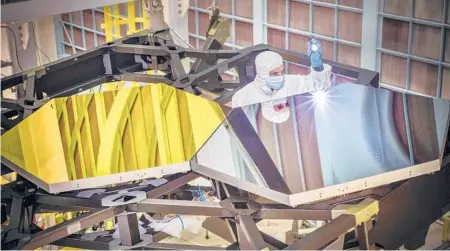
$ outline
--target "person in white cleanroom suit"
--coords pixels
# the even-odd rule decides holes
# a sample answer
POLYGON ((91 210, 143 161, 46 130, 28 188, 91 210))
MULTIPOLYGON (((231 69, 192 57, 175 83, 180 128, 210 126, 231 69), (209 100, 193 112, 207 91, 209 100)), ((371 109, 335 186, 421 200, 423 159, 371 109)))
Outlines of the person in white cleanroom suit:
POLYGON ((275 123, 281 123, 289 119, 290 113, 289 105, 287 97, 326 88, 331 84, 330 78, 331 76, 331 65, 323 64, 323 71, 316 71, 312 69, 310 75, 284 75, 284 61, 280 54, 272 51, 265 51, 257 55, 255 60, 256 70, 257 74, 254 81, 248 84, 235 93, 232 99, 232 107, 235 108, 254 104, 261 103, 262 111, 263 116, 268 120, 275 123))

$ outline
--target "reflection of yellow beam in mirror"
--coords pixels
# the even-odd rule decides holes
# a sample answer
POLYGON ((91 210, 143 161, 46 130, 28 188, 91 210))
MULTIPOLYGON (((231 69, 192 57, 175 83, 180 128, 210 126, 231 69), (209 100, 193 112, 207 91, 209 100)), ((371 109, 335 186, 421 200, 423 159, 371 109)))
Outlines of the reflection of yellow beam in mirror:
POLYGON ((184 92, 163 84, 155 84, 142 87, 124 88, 120 90, 60 98, 52 100, 2 136, 2 155, 46 183, 61 182, 143 169, 163 165, 178 163, 190 160, 193 156, 226 117, 218 104, 203 98, 184 92))
POLYGON ((16 178, 17 176, 15 172, 11 172, 13 173, 6 174, 1 176, 0 183, 2 185, 4 185, 16 180, 16 178))
POLYGON ((177 98, 172 88, 167 90, 166 92, 163 92, 164 87, 161 85, 152 85, 152 96, 154 111, 154 119, 156 127, 156 133, 159 149, 161 164, 164 165, 171 163, 173 157, 174 161, 178 159, 179 151, 182 147, 182 140, 180 140, 180 129, 174 135, 170 135, 171 129, 175 127, 179 128, 179 119, 175 119, 179 116, 177 108, 177 98), (172 121, 166 121, 166 111, 168 116, 176 120, 172 121), (172 156, 171 151, 171 145, 178 150, 178 152, 174 151, 172 156))
POLYGON ((67 169, 65 164, 64 153, 59 132, 55 109, 55 101, 50 101, 36 112, 23 121, 17 126, 11 129, 2 136, 2 155, 18 165, 24 168, 30 173, 46 182, 59 182, 66 181, 68 176, 67 169))
POLYGON ((194 134, 194 144, 196 149, 200 149, 202 146, 211 135, 207 133, 213 128, 216 129, 221 123, 225 115, 220 106, 205 106, 203 99, 199 98, 195 99, 187 99, 189 114, 191 118, 191 127, 201 132, 194 134), (201 111, 203 112, 196 112, 201 111))

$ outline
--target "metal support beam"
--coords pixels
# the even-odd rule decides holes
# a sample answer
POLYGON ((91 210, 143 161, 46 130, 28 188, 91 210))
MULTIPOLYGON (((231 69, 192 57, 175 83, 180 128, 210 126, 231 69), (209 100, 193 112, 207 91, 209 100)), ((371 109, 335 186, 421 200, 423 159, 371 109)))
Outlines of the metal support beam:
POLYGON ((36 77, 33 73, 32 75, 28 75, 26 81, 26 89, 24 101, 25 110, 24 111, 24 116, 26 117, 32 113, 33 111, 35 100, 35 91, 36 77))
POLYGON ((288 245, 281 241, 280 241, 274 237, 271 236, 263 232, 261 232, 263 239, 266 243, 266 244, 271 246, 275 249, 277 250, 281 250, 287 247, 288 245))
POLYGON ((167 194, 190 182, 191 181, 196 179, 201 176, 200 175, 194 172, 190 172, 180 177, 166 183, 160 186, 153 189, 147 193, 147 198, 151 199, 155 199, 167 194))
POLYGON ((323 220, 323 221, 332 219, 332 215, 331 210, 307 209, 301 209, 286 207, 278 205, 264 205, 261 209, 253 215, 254 218, 259 219, 281 219, 304 220, 323 220))
POLYGON ((119 81, 129 81, 147 83, 164 83, 168 85, 172 85, 173 81, 163 76, 159 76, 149 75, 134 73, 125 73, 123 74, 114 76, 114 80, 119 81))
POLYGON ((187 215, 199 215, 221 217, 232 217, 233 213, 221 207, 219 203, 215 202, 210 202, 206 201, 202 202, 198 201, 186 201, 172 200, 152 199, 148 199, 141 202, 127 206, 129 211, 138 212, 161 213, 165 213, 187 215))
POLYGON ((127 213, 117 216, 117 217, 119 228, 119 232, 122 246, 133 246, 141 241, 138 226, 138 222, 136 213, 127 213))
POLYGON ((163 243, 154 243, 150 245, 139 249, 146 250, 225 250, 225 248, 217 247, 213 247, 207 246, 209 247, 194 245, 175 244, 163 243))
POLYGON ((65 206, 67 206, 73 208, 81 208, 78 210, 85 209, 98 209, 102 207, 101 202, 102 201, 80 198, 69 197, 50 195, 46 195, 38 194, 36 199, 36 203, 44 205, 65 206))
POLYGON ((215 217, 209 217, 204 221, 202 226, 208 231, 211 232, 220 237, 231 243, 233 243, 237 241, 236 237, 234 234, 230 224, 227 220, 215 217))
POLYGON ((317 250, 323 247, 325 243, 329 243, 333 241, 338 237, 353 228, 356 224, 356 220, 353 215, 349 215, 343 214, 318 229, 305 237, 296 241, 287 247, 285 250, 317 250))
MULTIPOLYGON (((111 247, 109 243, 104 241, 99 241, 85 240, 78 238, 68 237, 57 241, 52 244, 65 247, 71 247, 78 248, 86 250, 109 250, 111 247)), ((135 250, 224 250, 224 248, 216 247, 208 247, 193 245, 176 244, 162 243, 158 243, 157 239, 153 238, 154 242, 151 244, 146 246, 130 247, 130 249, 135 250)), ((123 247, 123 245, 120 246, 123 247)))
POLYGON ((0 63, 1 61, 1 68, 12 66, 13 66, 13 63, 10 61, 5 61, 1 60, 0 63))
POLYGON ((325 247, 324 246, 323 250, 343 250, 344 248, 344 242, 345 238, 344 235, 339 236, 337 239, 333 241, 325 247))
POLYGON ((444 243, 441 243, 443 244, 433 250, 446 250, 450 249, 450 241, 444 243))
POLYGON ((239 242, 244 241, 243 238, 245 238, 246 242, 247 245, 245 245, 248 249, 253 250, 261 250, 267 248, 267 246, 265 242, 252 217, 251 216, 243 215, 238 215, 237 217, 238 221, 238 225, 240 230, 239 237, 240 237, 239 242))
POLYGON ((236 56, 240 54, 239 53, 238 51, 225 50, 221 49, 210 49, 207 51, 195 49, 186 49, 184 55, 187 57, 199 58, 204 59, 209 63, 207 64, 211 64, 213 63, 219 59, 228 59, 236 56))
POLYGON ((18 101, 14 99, 5 98, 1 98, 1 108, 8 109, 16 110, 20 110, 24 108, 18 104, 18 101))
POLYGON ((228 123, 233 128, 234 132, 242 145, 248 152, 248 154, 253 161, 270 189, 286 194, 290 194, 290 190, 275 165, 261 140, 258 136, 243 110, 240 108, 236 108, 228 115, 228 123))
MULTIPOLYGON (((230 20, 217 17, 219 16, 218 9, 211 18, 211 20, 216 20, 210 24, 211 29, 207 33, 207 38, 202 49, 203 51, 214 50, 221 50, 226 40, 229 36, 231 23, 230 20)), ((217 59, 213 60, 205 60, 201 58, 195 61, 191 68, 190 73, 197 73, 205 69, 209 66, 213 65, 217 63, 217 59)))
POLYGON ((301 239, 296 241, 287 248, 289 250, 320 249, 324 247, 324 243, 330 243, 356 226, 369 221, 378 213, 379 209, 378 201, 369 198, 364 200, 356 205, 341 205, 337 206, 333 213, 333 217, 337 216, 338 217, 301 239))
MULTIPOLYGON (((245 236, 244 232, 243 232, 242 228, 238 227, 237 229, 237 233, 238 239, 239 240, 237 244, 240 250, 252 250, 251 244, 247 239, 245 236)), ((254 248, 253 250, 255 250, 254 248)))
MULTIPOLYGON (((116 80, 130 80, 142 82, 160 82, 168 84, 179 89, 190 90, 197 94, 196 88, 208 91, 215 91, 218 96, 214 101, 227 102, 240 87, 252 81, 255 77, 254 66, 254 59, 261 51, 270 50, 278 52, 288 61, 309 65, 309 58, 305 55, 262 44, 231 52, 216 50, 207 51, 191 50, 176 46, 171 37, 170 30, 166 29, 151 34, 147 31, 117 40, 112 43, 98 47, 20 74, 16 74, 2 79, 1 90, 21 86, 31 74, 35 76, 35 97, 41 102, 44 96, 51 98, 73 95, 104 83, 116 80), (239 82, 229 83, 221 82, 220 75, 230 69, 235 67, 239 68, 239 82), (186 74, 181 61, 188 56, 199 56, 198 64, 193 72, 186 74), (163 76, 154 74, 152 75, 136 74, 147 69, 157 70, 166 74, 163 76), (227 59, 219 63, 216 63, 219 58, 227 59), (62 77, 67 81, 61 82, 62 77)), ((350 78, 355 78, 358 84, 378 86, 378 73, 365 70, 333 62, 325 62, 332 65, 333 71, 350 78)), ((213 25, 208 35, 211 39, 211 43, 208 48, 220 48, 222 40, 226 38, 223 32, 227 25, 219 18, 217 25, 213 25)), ((27 108, 35 111, 38 106, 34 105, 27 108)), ((19 119, 12 124, 22 121, 19 119)), ((10 127, 4 123, 6 127, 10 127)))
POLYGON ((109 248, 109 243, 97 241, 85 240, 77 238, 71 238, 70 236, 56 241, 51 244, 54 245, 62 247, 67 247, 78 248, 86 250, 108 250, 109 248))
POLYGON ((153 235, 153 240, 156 244, 157 243, 169 237, 170 237, 170 235, 164 232, 159 232, 153 235))
POLYGON ((386 249, 397 249, 409 241, 411 237, 420 233, 423 229, 431 224, 441 217, 442 213, 441 209, 447 205, 450 197, 450 166, 445 166, 439 172, 414 178, 407 181, 402 184, 393 191, 385 196, 380 201, 380 210, 377 221, 373 228, 369 233, 369 239, 375 243, 382 246, 386 249), (420 210, 416 209, 420 206, 420 210))
POLYGON ((429 231, 430 226, 428 226, 424 228, 419 232, 415 235, 410 238, 404 245, 405 249, 410 250, 416 250, 425 245, 427 236, 429 231))
POLYGON ((91 226, 107 219, 115 216, 116 213, 120 212, 122 208, 109 207, 109 208, 91 212, 66 222, 57 225, 37 233, 36 235, 32 236, 32 239, 27 242, 21 249, 29 250, 33 250, 68 236, 72 234, 87 228, 91 226))
POLYGON ((392 191, 392 187, 387 186, 383 187, 364 190, 359 192, 353 193, 346 195, 340 196, 336 198, 330 199, 323 201, 307 205, 301 205, 296 208, 304 209, 319 209, 326 210, 334 208, 337 205, 345 203, 350 203, 359 201, 362 199, 368 198, 379 199, 387 194, 392 191))
POLYGON ((356 229, 358 243, 361 250, 375 250, 375 245, 369 241, 368 233, 373 226, 371 221, 367 222, 365 222, 360 225, 357 226, 356 229))
POLYGON ((161 47, 157 46, 152 46, 148 45, 146 46, 142 45, 128 44, 123 44, 112 47, 111 50, 112 51, 119 53, 130 54, 145 55, 158 56, 164 56, 168 57, 170 54, 169 52, 165 50, 161 50, 161 47))

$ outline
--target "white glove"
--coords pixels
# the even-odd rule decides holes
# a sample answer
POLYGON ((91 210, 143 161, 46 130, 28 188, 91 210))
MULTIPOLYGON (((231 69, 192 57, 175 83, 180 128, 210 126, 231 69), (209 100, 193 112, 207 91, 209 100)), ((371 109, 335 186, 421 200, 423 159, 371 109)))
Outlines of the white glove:
POLYGON ((311 76, 313 80, 315 88, 315 91, 324 91, 330 87, 331 85, 331 78, 332 68, 329 64, 324 64, 324 70, 320 72, 316 71, 312 68, 311 69, 311 76))

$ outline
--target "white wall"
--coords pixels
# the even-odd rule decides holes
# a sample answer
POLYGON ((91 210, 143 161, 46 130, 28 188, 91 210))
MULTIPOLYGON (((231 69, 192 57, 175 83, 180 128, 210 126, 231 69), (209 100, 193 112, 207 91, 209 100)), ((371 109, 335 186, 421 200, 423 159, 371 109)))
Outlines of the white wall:
MULTIPOLYGON (((38 47, 49 57, 50 61, 54 61, 58 59, 57 52, 57 44, 55 31, 54 16, 50 16, 37 20, 35 24, 36 32, 36 36, 38 47)), ((46 58, 41 51, 38 50, 38 54, 41 59, 43 65, 48 63, 46 58)))

